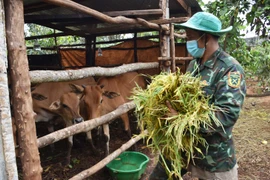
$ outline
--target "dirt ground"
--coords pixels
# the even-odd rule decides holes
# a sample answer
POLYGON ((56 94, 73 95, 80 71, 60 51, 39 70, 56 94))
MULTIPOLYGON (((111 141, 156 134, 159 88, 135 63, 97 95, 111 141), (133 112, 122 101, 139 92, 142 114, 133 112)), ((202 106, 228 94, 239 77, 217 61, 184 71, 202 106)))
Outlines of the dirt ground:
MULTIPOLYGON (((237 154, 237 159, 239 167, 239 180, 268 180, 270 177, 270 102, 270 96, 266 97, 252 98, 247 97, 244 104, 240 117, 235 126, 234 131, 234 137, 237 154)), ((47 147, 40 149, 41 162, 43 169, 43 173, 42 175, 44 180, 65 180, 70 178, 82 171, 89 168, 104 158, 101 156, 95 156, 91 151, 89 144, 86 142, 84 134, 80 134, 75 137, 74 146, 71 159, 71 166, 65 168, 60 164, 63 162, 66 150, 67 141, 63 140, 55 144, 56 148, 54 153, 51 152, 50 147, 47 147)), ((115 120, 110 126, 111 137, 110 146, 110 152, 112 152, 118 148, 129 139, 123 132, 123 124, 121 120, 115 120)), ((156 155, 153 155, 144 145, 142 141, 138 141, 136 150, 145 153, 150 159, 146 171, 140 180, 147 180, 157 161, 156 155)), ((90 180, 112 180, 106 168, 104 168, 87 179, 90 180)), ((43 125, 37 125, 39 137, 47 133, 43 125)), ((136 123, 133 116, 131 119, 132 131, 136 133, 136 123)), ((104 143, 99 144, 95 142, 102 155, 104 147, 104 143)), ((253 93, 255 89, 249 88, 249 93, 253 93)), ((187 174, 185 180, 191 179, 187 174)), ((18 166, 20 170, 20 163, 18 159, 18 166)))

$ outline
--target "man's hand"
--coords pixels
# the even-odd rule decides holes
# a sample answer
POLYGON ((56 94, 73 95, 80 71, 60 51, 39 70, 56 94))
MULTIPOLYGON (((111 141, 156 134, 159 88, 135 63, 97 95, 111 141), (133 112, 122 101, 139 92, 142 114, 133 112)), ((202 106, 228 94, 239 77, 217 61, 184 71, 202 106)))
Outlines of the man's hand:
POLYGON ((169 117, 170 117, 178 115, 178 112, 174 109, 173 108, 170 102, 167 100, 166 103, 167 107, 168 107, 170 112, 166 115, 169 117))

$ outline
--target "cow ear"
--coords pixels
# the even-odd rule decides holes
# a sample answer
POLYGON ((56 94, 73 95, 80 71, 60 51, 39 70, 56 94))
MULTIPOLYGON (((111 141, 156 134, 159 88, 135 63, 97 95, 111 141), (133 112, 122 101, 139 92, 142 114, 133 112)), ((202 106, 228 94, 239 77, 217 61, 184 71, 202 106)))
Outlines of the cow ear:
POLYGON ((104 90, 103 95, 111 99, 116 98, 114 97, 120 96, 120 94, 115 92, 105 91, 104 90))
POLYGON ((82 94, 84 90, 85 86, 82 86, 74 84, 69 84, 70 88, 71 86, 72 92, 73 92, 77 94, 82 94))
POLYGON ((60 107, 60 100, 59 99, 53 102, 52 103, 49 107, 50 110, 55 111, 59 109, 60 107))
POLYGON ((43 101, 44 100, 48 98, 40 94, 36 93, 32 93, 32 98, 39 101, 43 101))

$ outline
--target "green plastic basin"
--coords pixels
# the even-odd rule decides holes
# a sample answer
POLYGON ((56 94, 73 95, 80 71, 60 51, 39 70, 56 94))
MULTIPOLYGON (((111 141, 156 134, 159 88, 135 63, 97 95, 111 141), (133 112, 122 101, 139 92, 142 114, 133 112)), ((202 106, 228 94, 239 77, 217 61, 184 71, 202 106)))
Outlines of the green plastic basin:
POLYGON ((120 180, 139 180, 141 176, 144 172, 149 161, 149 158, 144 154, 139 152, 131 151, 126 151, 122 153, 116 158, 108 164, 106 166, 109 170, 110 173, 113 178, 113 179, 120 180))

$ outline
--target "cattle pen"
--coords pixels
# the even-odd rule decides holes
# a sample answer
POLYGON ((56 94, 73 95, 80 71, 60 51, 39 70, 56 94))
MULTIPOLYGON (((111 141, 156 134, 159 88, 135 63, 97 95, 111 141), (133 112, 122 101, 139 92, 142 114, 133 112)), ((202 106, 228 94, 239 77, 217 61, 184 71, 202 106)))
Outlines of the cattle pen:
MULTIPOLYGON (((185 38, 184 34, 176 33, 174 29, 174 23, 184 22, 195 13, 202 10, 196 0, 156 0, 152 1, 136 0, 129 1, 121 0, 110 1, 102 0, 96 1, 78 0, 74 1, 68 0, 0 0, 1 13, 0 18, 1 24, 0 28, 1 70, 0 90, 1 94, 0 125, 0 179, 19 180, 13 135, 14 127, 17 131, 17 135, 22 172, 22 178, 26 180, 37 180, 42 179, 42 169, 38 149, 81 132, 85 132, 110 121, 114 118, 134 108, 134 103, 130 102, 120 106, 114 111, 101 117, 65 128, 37 139, 36 133, 35 114, 32 107, 31 84, 74 80, 92 76, 113 76, 132 71, 155 69, 159 71, 175 71, 176 65, 185 69, 190 59, 184 46, 179 45, 180 49, 175 45, 175 38, 185 38), (85 41, 83 52, 85 57, 83 66, 76 66, 75 70, 69 67, 56 70, 45 70, 41 68, 37 70, 31 70, 25 42, 27 39, 24 33, 24 23, 33 23, 63 31, 58 34, 53 33, 50 37, 73 35, 84 37, 85 41), (97 37, 115 34, 128 34, 134 34, 133 38, 124 40, 131 43, 132 47, 124 50, 132 53, 130 62, 117 62, 117 57, 114 63, 110 64, 103 60, 99 61, 97 53, 101 50, 95 46, 100 43, 95 41, 97 37), (140 47, 137 32, 157 31, 158 36, 149 38, 159 39, 152 47, 140 47), (148 61, 143 59, 147 55, 146 50, 154 51, 156 47, 154 59, 148 61)), ((96 165, 85 170, 70 179, 85 179, 93 174, 135 143, 140 140, 141 136, 137 136, 123 145, 96 165)), ((41 36, 32 39, 45 38, 41 36)), ((116 49, 108 49, 108 52, 116 49)), ((105 57, 106 48, 103 52, 105 57)))

